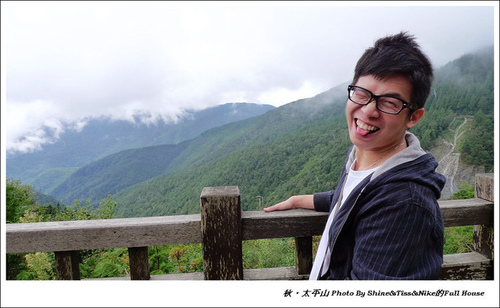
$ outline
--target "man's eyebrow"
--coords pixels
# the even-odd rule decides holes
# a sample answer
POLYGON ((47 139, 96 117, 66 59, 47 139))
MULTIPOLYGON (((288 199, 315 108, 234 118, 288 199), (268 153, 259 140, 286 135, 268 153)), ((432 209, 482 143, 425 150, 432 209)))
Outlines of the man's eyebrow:
POLYGON ((390 93, 385 93, 377 96, 386 96, 398 98, 404 100, 405 100, 401 94, 402 93, 394 92, 388 92, 390 93))

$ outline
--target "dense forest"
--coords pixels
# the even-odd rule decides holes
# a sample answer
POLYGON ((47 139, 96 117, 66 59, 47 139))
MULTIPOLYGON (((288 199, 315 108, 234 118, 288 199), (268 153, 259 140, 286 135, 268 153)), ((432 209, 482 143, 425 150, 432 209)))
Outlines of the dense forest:
MULTIPOLYGON (((344 113, 345 95, 345 85, 341 85, 313 98, 294 102, 258 117, 209 131, 191 142, 181 156, 175 159, 169 172, 125 189, 114 195, 118 203, 117 214, 124 217, 184 214, 199 212, 199 195, 204 186, 239 186, 242 196, 242 205, 245 210, 257 210, 259 203, 257 196, 262 196, 264 205, 269 205, 295 194, 310 193, 332 189, 335 185, 344 162, 346 150, 351 146, 347 133, 344 113)), ((466 116, 471 118, 470 129, 462 136, 459 148, 463 162, 483 166, 487 172, 493 171, 493 53, 491 48, 474 55, 466 55, 437 70, 431 96, 426 105, 426 114, 420 123, 412 130, 421 140, 422 147, 428 151, 448 128, 454 118, 466 116)))
MULTIPOLYGON (((137 148, 119 152, 91 162, 82 167, 63 171, 68 173, 64 181, 50 188, 50 197, 35 191, 32 186, 15 179, 7 179, 7 223, 16 223, 42 221, 171 215, 199 213, 199 197, 204 186, 239 186, 243 210, 259 210, 260 205, 267 206, 293 195, 328 190, 335 187, 350 143, 346 128, 344 109, 347 83, 310 98, 296 101, 257 116, 208 130, 196 138, 178 143, 137 148)), ((412 131, 420 138, 423 149, 429 150, 437 143, 457 117, 468 119, 467 129, 461 137, 457 148, 464 163, 483 166, 487 172, 492 172, 494 163, 493 146, 493 47, 474 54, 466 55, 438 69, 432 91, 427 103, 425 116, 412 131)), ((149 248, 152 274, 201 271, 201 245, 174 245, 149 248)), ((273 240, 249 241, 244 243, 244 268, 287 266, 294 264, 293 239, 277 239, 273 240)), ((92 278, 128 275, 127 249, 81 251, 81 269, 83 278, 92 278)), ((53 253, 34 254, 13 254, 8 256, 8 279, 54 279, 53 253)), ((465 252, 472 236, 471 228, 459 228, 447 231, 446 253, 465 252)), ((467 198, 473 196, 473 186, 463 184, 463 189, 453 198, 467 198)))
MULTIPOLYGON (((426 114, 412 131, 420 138, 423 149, 429 149, 441 134, 445 131, 456 116, 474 116, 479 113, 479 117, 486 116, 484 121, 474 122, 474 130, 481 130, 486 129, 485 134, 482 138, 469 137, 467 141, 472 141, 480 148, 489 151, 490 160, 486 162, 484 157, 477 163, 485 166, 488 171, 493 169, 493 153, 491 145, 493 141, 494 94, 494 66, 493 49, 487 49, 472 55, 465 55, 437 70, 431 94, 426 103, 426 114)), ((470 151, 474 151, 470 146, 463 149, 464 156, 471 155, 470 151)))

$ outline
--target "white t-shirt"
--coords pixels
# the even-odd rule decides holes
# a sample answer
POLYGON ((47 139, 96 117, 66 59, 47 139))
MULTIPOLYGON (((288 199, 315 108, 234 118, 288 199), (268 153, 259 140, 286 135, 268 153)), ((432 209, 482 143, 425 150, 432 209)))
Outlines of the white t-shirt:
POLYGON ((343 189, 341 202, 336 204, 334 209, 330 213, 322 236, 320 242, 309 278, 309 280, 318 280, 321 269, 321 277, 327 271, 329 266, 331 253, 328 246, 329 231, 335 215, 352 191, 362 180, 379 168, 380 167, 361 171, 356 171, 351 169, 348 173, 343 189))

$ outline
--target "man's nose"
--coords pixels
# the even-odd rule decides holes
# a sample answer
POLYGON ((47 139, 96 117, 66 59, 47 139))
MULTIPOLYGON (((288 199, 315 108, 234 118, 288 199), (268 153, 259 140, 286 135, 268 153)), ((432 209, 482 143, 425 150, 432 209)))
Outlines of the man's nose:
POLYGON ((363 111, 368 115, 376 114, 377 116, 379 113, 379 111, 377 107, 377 102, 376 98, 372 98, 368 103, 367 105, 363 106, 363 111))

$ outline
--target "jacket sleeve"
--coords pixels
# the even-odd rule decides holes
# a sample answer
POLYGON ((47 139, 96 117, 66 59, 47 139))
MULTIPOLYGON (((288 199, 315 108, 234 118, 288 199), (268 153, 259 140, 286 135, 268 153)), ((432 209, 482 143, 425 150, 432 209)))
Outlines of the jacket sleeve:
POLYGON ((314 207, 316 211, 325 212, 329 212, 332 200, 334 193, 333 189, 332 191, 317 193, 314 194, 314 207))
POLYGON ((437 203, 430 200, 425 201, 432 204, 421 205, 422 203, 407 199, 391 201, 395 198, 389 193, 386 197, 358 215, 358 223, 354 230, 356 241, 354 248, 352 267, 350 273, 350 278, 367 280, 384 279, 436 279, 440 272, 443 254, 444 234, 442 220, 437 203), (437 212, 432 208, 437 207, 437 212))

